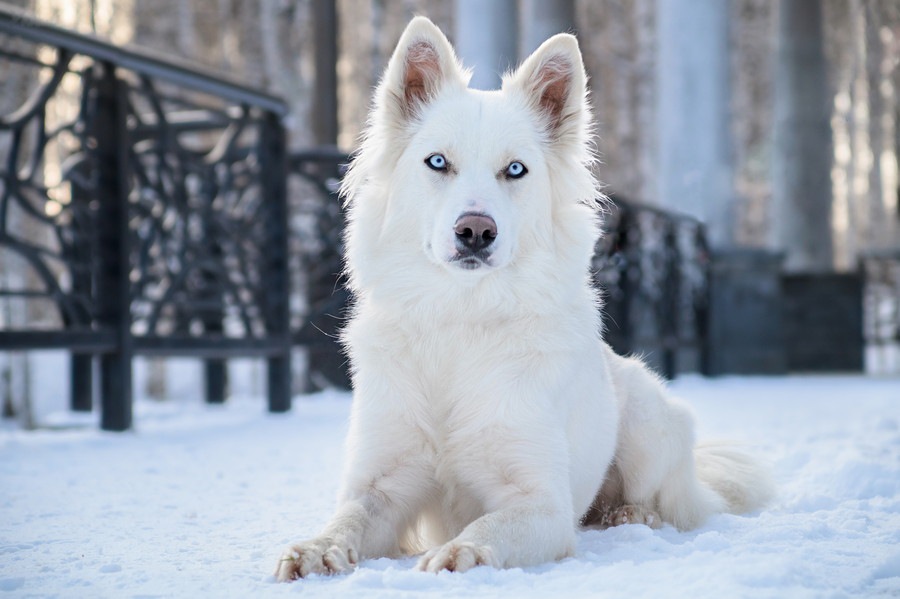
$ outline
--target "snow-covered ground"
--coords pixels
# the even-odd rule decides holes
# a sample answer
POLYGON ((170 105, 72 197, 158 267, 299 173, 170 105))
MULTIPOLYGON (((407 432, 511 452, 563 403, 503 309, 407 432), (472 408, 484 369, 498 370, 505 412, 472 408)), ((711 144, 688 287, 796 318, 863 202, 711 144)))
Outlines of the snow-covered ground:
POLYGON ((479 568, 464 574, 413 572, 414 559, 365 561, 351 576, 315 578, 288 585, 275 584, 270 574, 283 546, 314 534, 331 513, 339 475, 350 396, 334 392, 296 399, 289 415, 266 415, 263 400, 239 399, 215 408, 197 401, 137 402, 135 431, 123 434, 103 433, 90 426, 26 432, 9 425, 0 428, 0 597, 256 597, 281 596, 342 597, 718 597, 900 597, 900 378, 826 377, 680 379, 672 386, 696 408, 701 436, 741 440, 772 462, 781 494, 764 512, 743 516, 717 515, 699 530, 686 533, 637 525, 581 533, 576 557, 534 568, 503 571, 479 568))

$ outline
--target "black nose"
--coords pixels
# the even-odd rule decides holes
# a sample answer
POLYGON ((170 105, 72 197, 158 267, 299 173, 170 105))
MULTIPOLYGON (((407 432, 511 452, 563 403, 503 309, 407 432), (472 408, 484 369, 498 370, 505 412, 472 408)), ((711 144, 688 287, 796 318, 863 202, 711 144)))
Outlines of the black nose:
POLYGON ((495 221, 489 216, 483 214, 467 213, 459 217, 454 227, 458 247, 474 253, 484 249, 491 245, 497 236, 497 226, 495 221))

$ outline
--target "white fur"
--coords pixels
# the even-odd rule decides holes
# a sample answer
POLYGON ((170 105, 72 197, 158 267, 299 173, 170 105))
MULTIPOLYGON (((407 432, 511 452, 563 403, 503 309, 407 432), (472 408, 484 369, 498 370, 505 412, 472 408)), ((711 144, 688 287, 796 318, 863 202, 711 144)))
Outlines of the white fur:
POLYGON ((461 571, 482 564, 498 567, 526 566, 573 555, 577 525, 590 509, 625 508, 649 523, 654 513, 681 528, 691 528, 719 510, 756 508, 770 492, 763 472, 745 457, 734 472, 730 452, 705 450, 697 456, 713 455, 707 467, 695 463, 691 415, 668 397, 662 385, 639 361, 615 356, 600 339, 599 300, 587 277, 598 229, 585 75, 575 37, 563 34, 550 38, 516 72, 506 76, 501 90, 486 93, 467 89, 467 78, 444 35, 426 18, 414 19, 404 32, 377 91, 367 135, 344 183, 348 202, 347 275, 357 303, 343 337, 353 369, 354 398, 344 477, 337 513, 317 538, 288 549, 275 572, 280 580, 352 569, 359 559, 424 552, 419 569, 461 571), (453 225, 461 214, 474 211, 491 217, 497 224, 497 239, 477 267, 461 268, 453 225), (437 151, 446 157, 452 168, 444 173, 429 169, 424 160, 437 151), (503 174, 512 161, 521 161, 529 172, 519 180, 503 174))

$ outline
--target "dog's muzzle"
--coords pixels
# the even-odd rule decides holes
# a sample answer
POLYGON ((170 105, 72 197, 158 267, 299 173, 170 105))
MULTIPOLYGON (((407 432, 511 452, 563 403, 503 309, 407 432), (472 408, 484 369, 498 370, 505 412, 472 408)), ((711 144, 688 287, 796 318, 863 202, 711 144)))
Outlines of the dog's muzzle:
POLYGON ((496 239, 498 232, 496 223, 492 217, 482 213, 464 213, 457 220, 454 226, 457 255, 453 260, 466 269, 475 269, 483 264, 487 264, 492 251, 490 247, 496 239))

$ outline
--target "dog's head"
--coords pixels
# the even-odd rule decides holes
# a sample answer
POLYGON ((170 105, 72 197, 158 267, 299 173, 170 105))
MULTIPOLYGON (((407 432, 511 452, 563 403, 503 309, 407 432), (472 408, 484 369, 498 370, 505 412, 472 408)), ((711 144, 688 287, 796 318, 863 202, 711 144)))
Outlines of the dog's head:
POLYGON ((536 251, 549 251, 572 235, 590 238, 579 242, 592 248, 596 231, 591 210, 597 194, 590 168, 592 157, 589 147, 590 115, 586 100, 586 78, 576 38, 562 33, 546 41, 515 72, 505 75, 501 90, 484 92, 466 88, 470 74, 461 67, 448 40, 432 22, 422 16, 412 20, 400 40, 378 88, 368 130, 343 186, 350 208, 348 242, 351 282, 360 277, 353 265, 371 261, 376 254, 392 251, 396 268, 412 267, 413 254, 445 272, 477 279, 506 268, 536 251), (582 233, 572 231, 572 210, 577 211, 582 233))

